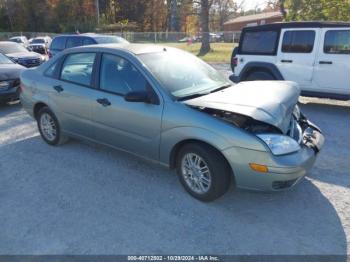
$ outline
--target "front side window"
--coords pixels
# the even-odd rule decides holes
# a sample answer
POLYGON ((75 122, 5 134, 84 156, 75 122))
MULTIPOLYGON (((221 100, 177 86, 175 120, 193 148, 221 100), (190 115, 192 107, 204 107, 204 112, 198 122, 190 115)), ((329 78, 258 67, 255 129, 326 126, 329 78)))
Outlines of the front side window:
POLYGON ((327 31, 326 35, 325 36, 324 47, 324 51, 325 53, 334 54, 350 54, 350 30, 334 30, 330 31, 327 31))
POLYGON ((141 73, 128 61, 122 58, 115 55, 105 54, 102 57, 100 72, 100 89, 117 94, 124 95, 132 91, 145 91, 147 87, 147 82, 141 73))
POLYGON ((72 54, 67 56, 62 67, 61 75, 61 79, 74 83, 83 85, 87 86, 91 86, 91 83, 93 67, 96 55, 95 53, 80 53, 76 54, 72 54))
POLYGON ((282 45, 282 52, 287 53, 311 53, 313 49, 315 38, 315 31, 309 30, 303 30, 301 31, 286 31, 284 34, 282 45))
POLYGON ((249 31, 244 33, 243 39, 241 47, 241 53, 258 54, 274 54, 276 49, 278 35, 278 31, 263 31, 249 32, 249 31))
POLYGON ((84 47, 86 45, 92 45, 96 44, 92 39, 88 38, 84 38, 83 43, 84 47))

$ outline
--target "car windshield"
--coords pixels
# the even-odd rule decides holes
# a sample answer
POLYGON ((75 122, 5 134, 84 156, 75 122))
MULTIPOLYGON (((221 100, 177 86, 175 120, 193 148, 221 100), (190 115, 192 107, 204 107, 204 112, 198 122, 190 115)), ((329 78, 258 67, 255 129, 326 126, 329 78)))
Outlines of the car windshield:
POLYGON ((16 43, 0 43, 0 53, 7 54, 21 52, 29 52, 28 50, 21 45, 16 43))
POLYGON ((0 64, 13 64, 13 63, 10 59, 5 56, 1 54, 0 55, 0 64))
POLYGON ((43 39, 34 39, 30 42, 33 44, 41 44, 45 43, 45 40, 43 39))
POLYGON ((116 36, 103 36, 99 37, 94 37, 94 38, 97 42, 99 44, 117 43, 129 43, 128 41, 123 38, 116 36))
POLYGON ((216 70, 198 58, 188 53, 174 49, 164 49, 164 52, 140 54, 139 57, 168 92, 177 99, 182 100, 189 98, 206 94, 225 87, 230 86, 230 83, 216 70))

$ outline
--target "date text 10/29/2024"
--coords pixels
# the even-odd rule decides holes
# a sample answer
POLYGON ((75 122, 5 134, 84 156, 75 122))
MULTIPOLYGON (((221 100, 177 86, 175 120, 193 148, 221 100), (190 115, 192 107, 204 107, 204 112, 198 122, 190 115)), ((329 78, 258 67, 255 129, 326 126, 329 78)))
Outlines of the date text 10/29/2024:
POLYGON ((178 256, 174 255, 176 256, 128 256, 127 259, 129 261, 190 261, 188 262, 195 261, 220 261, 219 257, 217 256, 209 256, 205 255, 201 256, 202 255, 194 256, 178 256))

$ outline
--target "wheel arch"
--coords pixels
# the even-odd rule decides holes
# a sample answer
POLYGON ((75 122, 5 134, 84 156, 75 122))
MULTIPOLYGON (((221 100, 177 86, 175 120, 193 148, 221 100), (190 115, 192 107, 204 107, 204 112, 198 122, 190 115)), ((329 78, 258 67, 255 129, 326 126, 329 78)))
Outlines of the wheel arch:
POLYGON ((225 156, 218 148, 207 142, 199 139, 186 139, 184 140, 183 140, 174 145, 171 151, 169 158, 169 165, 170 169, 174 169, 176 166, 176 160, 177 156, 181 149, 182 148, 186 145, 191 144, 198 144, 203 145, 209 147, 216 152, 221 155, 230 169, 233 176, 234 178, 234 172, 229 162, 225 156))
POLYGON ((33 115, 36 120, 38 115, 38 114, 41 109, 45 107, 49 107, 48 106, 45 102, 38 102, 34 105, 33 110, 33 115))
POLYGON ((243 81, 253 72, 261 71, 269 73, 277 80, 284 80, 284 79, 281 73, 277 67, 277 66, 271 63, 263 62, 251 62, 247 63, 240 74, 239 79, 240 77, 240 81, 243 81))

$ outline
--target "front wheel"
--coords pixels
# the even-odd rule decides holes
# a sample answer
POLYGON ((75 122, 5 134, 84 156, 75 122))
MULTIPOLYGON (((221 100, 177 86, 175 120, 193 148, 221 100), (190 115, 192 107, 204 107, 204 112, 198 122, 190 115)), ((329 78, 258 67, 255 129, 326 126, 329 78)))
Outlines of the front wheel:
POLYGON ((200 144, 188 144, 183 147, 178 154, 176 163, 177 171, 180 181, 188 193, 199 200, 207 202, 214 200, 225 194, 229 187, 231 179, 231 169, 222 155, 211 147, 200 144))
POLYGON ((47 107, 43 107, 38 113, 37 118, 37 122, 39 131, 41 135, 41 136, 46 143, 50 145, 58 145, 63 143, 67 141, 67 137, 62 134, 60 128, 58 121, 56 117, 52 111, 47 107))

